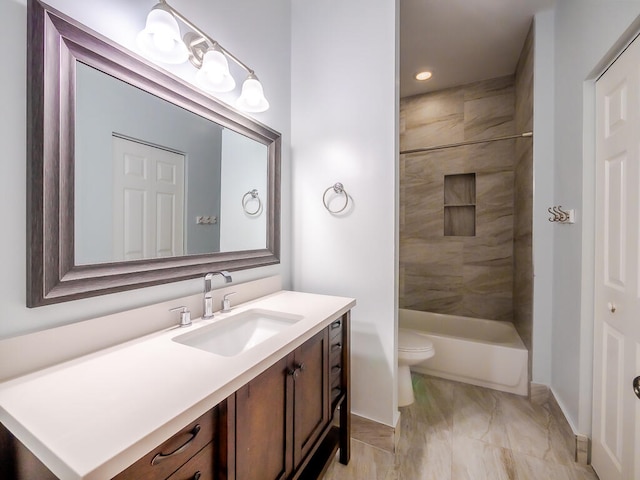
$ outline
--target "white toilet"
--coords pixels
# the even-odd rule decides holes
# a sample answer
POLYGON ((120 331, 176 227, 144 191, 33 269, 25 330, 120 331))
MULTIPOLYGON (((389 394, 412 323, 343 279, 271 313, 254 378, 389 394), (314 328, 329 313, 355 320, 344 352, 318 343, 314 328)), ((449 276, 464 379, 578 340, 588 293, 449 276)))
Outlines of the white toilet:
POLYGON ((410 366, 420 363, 432 357, 435 353, 433 343, 425 336, 410 330, 399 328, 398 331, 398 404, 400 407, 409 405, 414 402, 414 394, 411 379, 410 370, 410 366))

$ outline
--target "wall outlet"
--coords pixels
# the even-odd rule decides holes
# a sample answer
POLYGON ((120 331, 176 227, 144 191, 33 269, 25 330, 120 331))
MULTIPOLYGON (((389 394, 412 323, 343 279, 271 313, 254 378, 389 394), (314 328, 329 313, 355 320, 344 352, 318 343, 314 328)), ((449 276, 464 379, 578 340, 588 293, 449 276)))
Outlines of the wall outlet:
POLYGON ((197 216, 196 219, 196 224, 201 225, 208 225, 217 224, 217 217, 213 216, 197 216))

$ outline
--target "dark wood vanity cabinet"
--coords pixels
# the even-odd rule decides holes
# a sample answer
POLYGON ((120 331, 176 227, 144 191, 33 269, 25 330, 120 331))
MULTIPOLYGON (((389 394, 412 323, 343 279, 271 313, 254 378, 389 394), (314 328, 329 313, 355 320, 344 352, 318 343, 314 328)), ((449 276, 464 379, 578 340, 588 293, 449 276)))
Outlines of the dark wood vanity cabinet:
MULTIPOLYGON (((349 312, 338 319, 256 377, 218 405, 191 423, 116 476, 113 480, 212 480, 310 480, 320 478, 339 447, 340 462, 347 465, 350 455, 349 329, 349 312), (338 411, 339 421, 333 422, 338 411)), ((48 469, 0 424, 0 479, 56 479, 48 469)))
POLYGON ((292 462, 289 445, 290 433, 292 422, 287 416, 288 398, 291 392, 291 380, 288 375, 288 356, 279 361, 239 390, 227 400, 228 410, 229 458, 228 479, 271 480, 286 478, 286 474, 291 468, 292 462))
POLYGON ((320 478, 337 449, 340 448, 340 462, 346 465, 349 461, 350 452, 349 338, 349 312, 254 379, 227 399, 225 420, 229 448, 223 461, 227 466, 221 480, 270 480, 301 479, 308 480, 320 478), (339 427, 334 425, 334 414, 339 410, 339 427))
POLYGON ((329 420, 329 360, 328 331, 325 329, 294 351, 293 359, 294 373, 289 375, 293 377, 293 406, 292 413, 294 421, 293 444, 293 454, 294 468, 299 466, 315 444, 329 420))
POLYGON ((235 480, 276 480, 289 478, 292 472, 299 467, 329 422, 328 333, 326 329, 313 337, 239 390, 227 401, 235 404, 235 455, 230 451, 235 468, 235 480))

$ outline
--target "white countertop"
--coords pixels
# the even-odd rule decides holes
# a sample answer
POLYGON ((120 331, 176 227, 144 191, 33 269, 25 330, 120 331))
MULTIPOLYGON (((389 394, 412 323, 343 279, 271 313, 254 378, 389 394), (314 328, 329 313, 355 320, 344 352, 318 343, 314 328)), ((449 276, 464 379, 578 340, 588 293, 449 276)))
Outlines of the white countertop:
POLYGON ((195 320, 190 328, 173 327, 150 335, 0 384, 0 421, 55 474, 62 479, 98 479, 111 478, 185 426, 219 403, 253 378, 353 307, 356 301, 349 298, 283 291, 237 306, 229 313, 220 313, 212 320, 195 320), (245 352, 233 357, 223 357, 172 341, 177 336, 253 308, 300 315, 304 318, 245 352))

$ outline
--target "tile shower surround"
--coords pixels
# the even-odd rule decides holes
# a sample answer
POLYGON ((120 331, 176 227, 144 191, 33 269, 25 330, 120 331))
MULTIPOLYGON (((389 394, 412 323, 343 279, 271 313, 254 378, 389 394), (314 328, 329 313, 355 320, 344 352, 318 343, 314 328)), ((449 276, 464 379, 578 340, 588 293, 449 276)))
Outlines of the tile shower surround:
POLYGON ((416 403, 401 409, 401 432, 396 454, 352 438, 352 455, 349 465, 344 466, 333 460, 323 480, 599 480, 590 466, 575 464, 572 450, 565 440, 568 424, 555 415, 553 402, 536 403, 519 396, 437 378, 413 374, 416 403))
MULTIPOLYGON (((508 140, 450 148, 428 152, 401 155, 400 178, 400 308, 509 321, 513 319, 513 279, 514 198, 516 142, 529 140, 508 140), (476 173, 476 219, 475 236, 444 236, 444 176, 476 173)), ((401 150, 443 145, 473 140, 488 139, 515 134, 516 97, 514 75, 437 92, 403 99, 400 108, 401 150)))
MULTIPOLYGON (((514 311, 513 322, 528 351, 532 352, 533 304, 533 256, 532 252, 533 210, 533 142, 528 139, 516 141, 514 208, 514 270, 513 299, 514 311)), ((531 26, 524 45, 516 71, 515 84, 516 91, 515 122, 517 132, 533 131, 533 26, 531 26)), ((531 379, 532 363, 532 355, 529 355, 529 376, 531 379)))
MULTIPOLYGON (((401 155, 400 176, 400 307, 420 310, 512 321, 528 350, 532 350, 533 294, 532 234, 533 196, 533 142, 528 138, 461 147, 419 154, 401 155), (475 237, 443 237, 442 185, 444 175, 476 172, 480 196, 477 201, 475 237)), ((401 100, 400 114, 401 150, 443 145, 533 131, 533 23, 527 35, 514 75, 401 100)), ((531 376, 531 354, 528 371, 531 376)))

